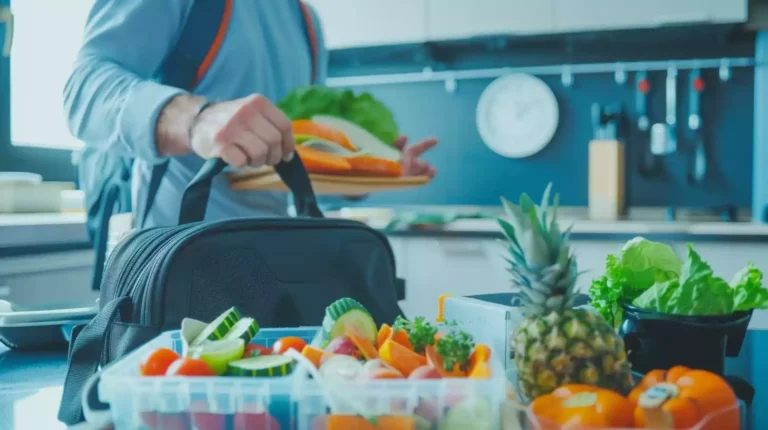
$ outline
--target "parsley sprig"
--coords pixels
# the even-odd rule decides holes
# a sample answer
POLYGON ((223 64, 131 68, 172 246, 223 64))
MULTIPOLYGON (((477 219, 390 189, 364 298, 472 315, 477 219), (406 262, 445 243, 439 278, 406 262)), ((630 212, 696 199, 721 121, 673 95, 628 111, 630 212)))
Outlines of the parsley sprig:
POLYGON ((405 330, 407 334, 408 332, 409 340, 415 352, 423 354, 427 346, 434 345, 435 340, 435 336, 438 332, 438 328, 430 323, 423 317, 417 317, 412 322, 400 316, 398 316, 395 321, 393 328, 394 331, 405 330))
POLYGON ((464 331, 457 330, 451 332, 438 340, 436 349, 438 354, 443 358, 443 365, 446 370, 452 370, 458 364, 461 369, 466 371, 469 362, 470 356, 475 346, 474 340, 472 336, 464 331))

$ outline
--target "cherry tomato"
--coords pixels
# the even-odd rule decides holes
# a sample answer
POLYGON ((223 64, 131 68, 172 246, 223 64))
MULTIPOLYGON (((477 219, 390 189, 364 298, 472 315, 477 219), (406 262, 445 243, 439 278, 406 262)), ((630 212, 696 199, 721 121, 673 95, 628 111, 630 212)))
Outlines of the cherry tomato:
POLYGON ((198 359, 184 358, 179 358, 171 364, 166 373, 166 376, 216 376, 216 374, 206 362, 198 359))
POLYGON ((263 355, 272 355, 272 350, 268 348, 261 345, 251 343, 246 345, 244 355, 243 353, 243 358, 247 358, 252 357, 263 355))
POLYGON ((300 353, 307 344, 304 340, 298 337, 292 336, 284 337, 278 340, 273 346, 273 352, 276 354, 281 354, 285 353, 289 349, 293 349, 300 353))
POLYGON ((143 376, 161 376, 165 375, 170 365, 175 361, 180 358, 179 354, 167 348, 159 348, 146 356, 140 365, 140 374, 143 376))

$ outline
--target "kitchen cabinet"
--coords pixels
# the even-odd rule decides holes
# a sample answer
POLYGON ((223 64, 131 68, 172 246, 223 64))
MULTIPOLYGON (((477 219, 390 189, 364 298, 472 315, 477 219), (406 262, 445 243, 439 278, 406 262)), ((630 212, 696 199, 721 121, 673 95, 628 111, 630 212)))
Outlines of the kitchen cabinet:
POLYGON ((321 22, 327 49, 338 49, 382 45, 421 43, 426 42, 426 0, 304 0, 314 8, 321 22))
POLYGON ((510 290, 509 278, 505 271, 502 248, 495 239, 434 238, 426 237, 402 238, 403 244, 394 251, 403 253, 405 263, 402 275, 406 281, 406 299, 399 304, 407 317, 423 316, 433 320, 438 315, 438 298, 443 294, 451 294, 456 296, 498 292, 506 292, 510 290))
POLYGON ((63 305, 75 305, 92 304, 98 297, 98 292, 91 291, 90 287, 93 259, 93 250, 80 250, 76 251, 61 252, 0 258, 0 299, 5 300, 23 307, 33 307, 58 304, 63 305))
MULTIPOLYGON (((693 246, 695 251, 701 256, 703 260, 709 264, 713 271, 714 275, 724 279, 728 283, 736 273, 742 269, 750 262, 754 263, 757 268, 768 276, 768 244, 764 243, 739 243, 717 242, 699 242, 695 240, 689 241, 693 246)), ((687 250, 686 243, 680 243, 675 244, 675 250, 681 258, 685 259, 687 255, 687 250)))
POLYGON ((460 0, 429 0, 427 27, 429 40, 435 41, 470 38, 475 36, 494 35, 546 33, 554 31, 554 21, 553 0, 539 0, 535 1, 521 0, 478 0, 474 1, 460 0))
POLYGON ((555 0, 555 27, 557 32, 564 32, 643 28, 671 25, 703 23, 726 23, 747 22, 748 0, 648 0, 643 2, 626 0, 622 1, 612 0, 555 0))

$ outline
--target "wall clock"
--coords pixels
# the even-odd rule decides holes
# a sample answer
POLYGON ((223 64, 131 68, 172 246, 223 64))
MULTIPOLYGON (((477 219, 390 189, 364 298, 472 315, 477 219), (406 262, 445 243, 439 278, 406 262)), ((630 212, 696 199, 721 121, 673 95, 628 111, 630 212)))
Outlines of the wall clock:
POLYGON ((521 158, 530 156, 540 151, 550 142, 557 128, 559 117, 557 101, 551 89, 539 78, 526 74, 511 74, 495 79, 483 92, 477 105, 476 120, 479 133, 485 144, 497 154, 511 158, 521 158))

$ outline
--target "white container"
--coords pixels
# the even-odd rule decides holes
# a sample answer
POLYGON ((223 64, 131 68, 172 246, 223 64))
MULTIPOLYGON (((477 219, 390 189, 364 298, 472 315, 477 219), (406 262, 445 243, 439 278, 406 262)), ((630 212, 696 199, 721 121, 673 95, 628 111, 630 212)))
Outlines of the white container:
MULTIPOLYGON (((232 422, 237 419, 236 415, 247 414, 253 427, 265 430, 295 429, 295 405, 292 400, 291 391, 298 373, 295 369, 292 374, 281 377, 258 378, 221 376, 211 377, 143 377, 139 375, 140 363, 147 354, 160 347, 169 348, 181 354, 182 344, 179 331, 170 331, 162 334, 105 369, 100 379, 98 390, 100 400, 110 405, 115 430, 136 430, 218 428, 234 428, 232 422), (274 426, 270 416, 275 419, 279 427, 274 426)), ((318 331, 318 326, 280 329, 261 329, 252 342, 271 348, 275 341, 286 336, 298 336, 309 343, 318 331)))

